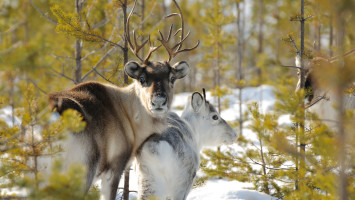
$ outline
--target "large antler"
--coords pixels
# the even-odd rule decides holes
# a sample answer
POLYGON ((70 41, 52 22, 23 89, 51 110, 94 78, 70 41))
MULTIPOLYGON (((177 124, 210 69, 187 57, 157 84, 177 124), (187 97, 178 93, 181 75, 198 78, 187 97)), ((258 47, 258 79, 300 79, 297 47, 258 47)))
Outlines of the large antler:
POLYGON ((173 26, 172 24, 170 27, 170 29, 167 37, 166 40, 160 30, 159 31, 161 38, 158 38, 159 42, 160 41, 167 51, 169 55, 169 62, 179 53, 193 50, 197 48, 200 42, 199 39, 195 46, 191 48, 181 49, 182 47, 183 42, 187 39, 190 34, 190 31, 188 32, 186 36, 184 36, 184 21, 181 9, 180 8, 176 1, 177 0, 173 0, 174 4, 175 4, 179 11, 179 13, 173 13, 165 17, 166 18, 168 18, 174 16, 179 16, 181 20, 181 28, 176 31, 174 35, 175 36, 180 32, 181 32, 180 41, 171 48, 169 46, 169 40, 170 42, 173 26))
POLYGON ((137 42, 137 38, 135 32, 135 30, 133 30, 133 32, 134 46, 132 43, 130 37, 130 32, 129 25, 130 19, 134 11, 136 6, 137 0, 135 0, 133 7, 127 19, 126 28, 126 39, 133 54, 140 60, 145 64, 147 64, 152 53, 158 49, 161 45, 157 47, 152 46, 150 38, 150 36, 147 37, 149 38, 142 42, 142 43, 140 46, 137 42), (150 46, 149 51, 146 57, 143 59, 138 55, 139 51, 148 43, 148 41, 150 46))

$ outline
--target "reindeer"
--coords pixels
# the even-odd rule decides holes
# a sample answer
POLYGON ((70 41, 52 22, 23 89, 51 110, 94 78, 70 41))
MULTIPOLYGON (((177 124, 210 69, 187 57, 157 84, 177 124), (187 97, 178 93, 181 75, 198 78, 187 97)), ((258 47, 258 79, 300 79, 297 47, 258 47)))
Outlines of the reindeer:
MULTIPOLYGON (((73 109, 80 112, 86 124, 86 128, 82 132, 70 134, 68 141, 64 148, 66 152, 66 166, 74 162, 81 162, 87 168, 87 191, 92 184, 94 178, 101 178, 103 195, 105 199, 114 200, 121 175, 138 148, 147 137, 154 133, 162 132, 167 127, 165 118, 171 105, 175 80, 185 77, 189 71, 189 66, 184 60, 171 66, 170 61, 179 53, 194 50, 200 43, 191 48, 182 49, 182 45, 188 36, 183 35, 184 27, 180 28, 181 34, 180 41, 170 49, 169 42, 171 37, 172 25, 166 40, 159 30, 161 36, 159 40, 169 53, 169 61, 149 62, 150 55, 162 45, 155 47, 151 45, 150 37, 139 45, 134 30, 133 35, 134 43, 130 40, 129 22, 136 5, 136 0, 127 20, 127 30, 126 39, 132 52, 142 63, 132 62, 127 63, 124 68, 127 75, 134 79, 133 83, 125 87, 121 88, 114 85, 104 84, 97 82, 87 82, 80 84, 69 90, 49 94, 50 105, 61 114, 68 109, 73 109), (144 59, 139 56, 139 52, 148 41, 150 46, 149 52, 144 59)), ((183 26, 183 20, 181 11, 179 7, 180 15, 183 26)))
MULTIPOLYGON (((311 112, 317 114, 320 120, 327 124, 329 128, 336 127, 337 121, 337 111, 335 107, 336 99, 334 91, 320 87, 317 82, 315 69, 316 67, 320 68, 331 64, 338 61, 340 56, 336 56, 331 58, 316 57, 311 60, 304 60, 304 73, 305 89, 307 90, 305 98, 306 102, 306 109, 311 112)), ((355 93, 352 94, 344 95, 344 99, 343 104, 345 109, 355 109, 355 93)), ((301 63, 300 58, 298 55, 295 60, 296 65, 299 69, 298 70, 298 82, 296 87, 296 91, 300 90, 301 82, 301 75, 300 71, 301 63)), ((343 57, 347 56, 354 52, 355 52, 355 49, 344 54, 343 57)), ((353 85, 355 86, 355 82, 353 85)))
POLYGON ((220 116, 214 107, 206 100, 204 91, 204 96, 197 92, 193 93, 182 114, 181 118, 174 113, 169 113, 167 119, 169 126, 162 134, 154 134, 147 139, 139 149, 136 157, 137 161, 139 182, 138 199, 146 199, 153 197, 162 200, 168 199, 175 200, 185 200, 191 188, 195 176, 200 164, 199 153, 204 146, 217 146, 223 144, 229 144, 236 140, 239 135, 220 116))

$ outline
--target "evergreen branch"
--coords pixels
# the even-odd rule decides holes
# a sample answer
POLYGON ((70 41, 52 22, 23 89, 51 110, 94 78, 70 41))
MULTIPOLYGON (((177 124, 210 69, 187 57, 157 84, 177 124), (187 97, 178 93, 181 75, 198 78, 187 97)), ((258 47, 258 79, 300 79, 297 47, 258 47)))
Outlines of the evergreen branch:
POLYGON ((4 153, 8 151, 20 148, 28 146, 29 145, 24 145, 20 146, 12 145, 12 146, 0 148, 0 152, 3 153, 4 153))
POLYGON ((294 40, 291 35, 288 35, 288 36, 290 40, 293 44, 296 50, 298 56, 300 56, 300 52, 299 49, 298 49, 296 44, 294 40))
POLYGON ((253 163, 258 165, 263 166, 267 169, 272 170, 286 170, 295 169, 293 168, 277 168, 269 167, 265 164, 263 164, 259 162, 255 161, 251 158, 248 156, 248 157, 253 163))
POLYGON ((21 135, 23 132, 21 131, 17 133, 6 139, 2 141, 0 141, 0 145, 3 145, 7 143, 21 135))
POLYGON ((64 21, 71 27, 76 31, 83 34, 97 38, 101 40, 109 43, 120 48, 121 50, 125 50, 123 49, 125 48, 117 43, 111 41, 101 36, 94 34, 84 31, 79 28, 78 28, 71 23, 67 21, 66 22, 64 18, 63 21, 64 21))
POLYGON ((58 22, 54 20, 47 15, 39 8, 34 4, 32 0, 30 0, 31 5, 44 17, 54 24, 56 24, 57 26, 58 22))
POLYGON ((95 71, 98 66, 111 54, 114 49, 115 51, 115 47, 112 48, 98 61, 94 67, 92 67, 92 68, 89 72, 85 74, 81 80, 82 81, 84 81, 91 73, 95 71))

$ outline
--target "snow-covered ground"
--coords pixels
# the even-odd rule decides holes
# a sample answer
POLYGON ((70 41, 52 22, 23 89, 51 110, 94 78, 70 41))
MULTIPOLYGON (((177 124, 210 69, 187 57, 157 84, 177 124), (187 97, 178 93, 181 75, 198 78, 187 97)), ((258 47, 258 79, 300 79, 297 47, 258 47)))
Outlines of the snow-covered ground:
MULTIPOLYGON (((254 186, 250 183, 244 183, 236 181, 229 181, 225 179, 217 179, 207 180, 205 185, 201 187, 193 189, 188 196, 187 200, 276 200, 276 198, 270 196, 253 190, 247 189, 254 186)), ((275 102, 275 96, 273 93, 273 87, 267 85, 263 85, 259 87, 248 87, 243 89, 242 94, 242 108, 243 114, 247 109, 247 105, 252 102, 258 102, 261 112, 265 113, 272 110, 275 102)), ((221 116, 228 121, 236 121, 239 117, 239 102, 238 98, 239 94, 239 89, 233 89, 229 94, 222 98, 221 102, 228 100, 228 104, 229 108, 222 111, 221 116)), ((172 106, 174 112, 181 115, 182 111, 181 109, 185 106, 189 97, 193 93, 182 93, 178 94, 175 94, 172 106)), ((251 130, 246 127, 249 123, 247 120, 244 124, 243 135, 252 140, 257 141, 255 134, 251 130)), ((137 191, 137 176, 133 169, 130 175, 130 190, 137 191)), ((280 125, 288 125, 291 123, 288 114, 280 117, 278 121, 280 125)), ((216 99, 212 97, 210 92, 206 92, 207 100, 216 105, 216 99)), ((237 151, 243 150, 236 145, 230 146, 237 151)), ((130 199, 136 199, 136 193, 132 192, 130 195, 130 199)), ((123 188, 123 178, 120 182, 120 187, 123 188)), ((119 194, 116 199, 120 199, 121 194, 119 194)), ((203 93, 202 90, 197 92, 203 93)))

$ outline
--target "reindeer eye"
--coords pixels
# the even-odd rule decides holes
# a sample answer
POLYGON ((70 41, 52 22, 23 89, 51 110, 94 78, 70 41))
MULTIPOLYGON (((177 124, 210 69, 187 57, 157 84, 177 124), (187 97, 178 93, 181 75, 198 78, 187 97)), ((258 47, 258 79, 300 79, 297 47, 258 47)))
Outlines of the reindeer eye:
POLYGON ((174 78, 176 77, 171 77, 171 82, 174 83, 176 79, 174 78))
POLYGON ((218 120, 219 119, 218 115, 213 115, 212 118, 214 120, 218 120))
POLYGON ((139 80, 142 85, 145 81, 144 77, 140 77, 139 80))

